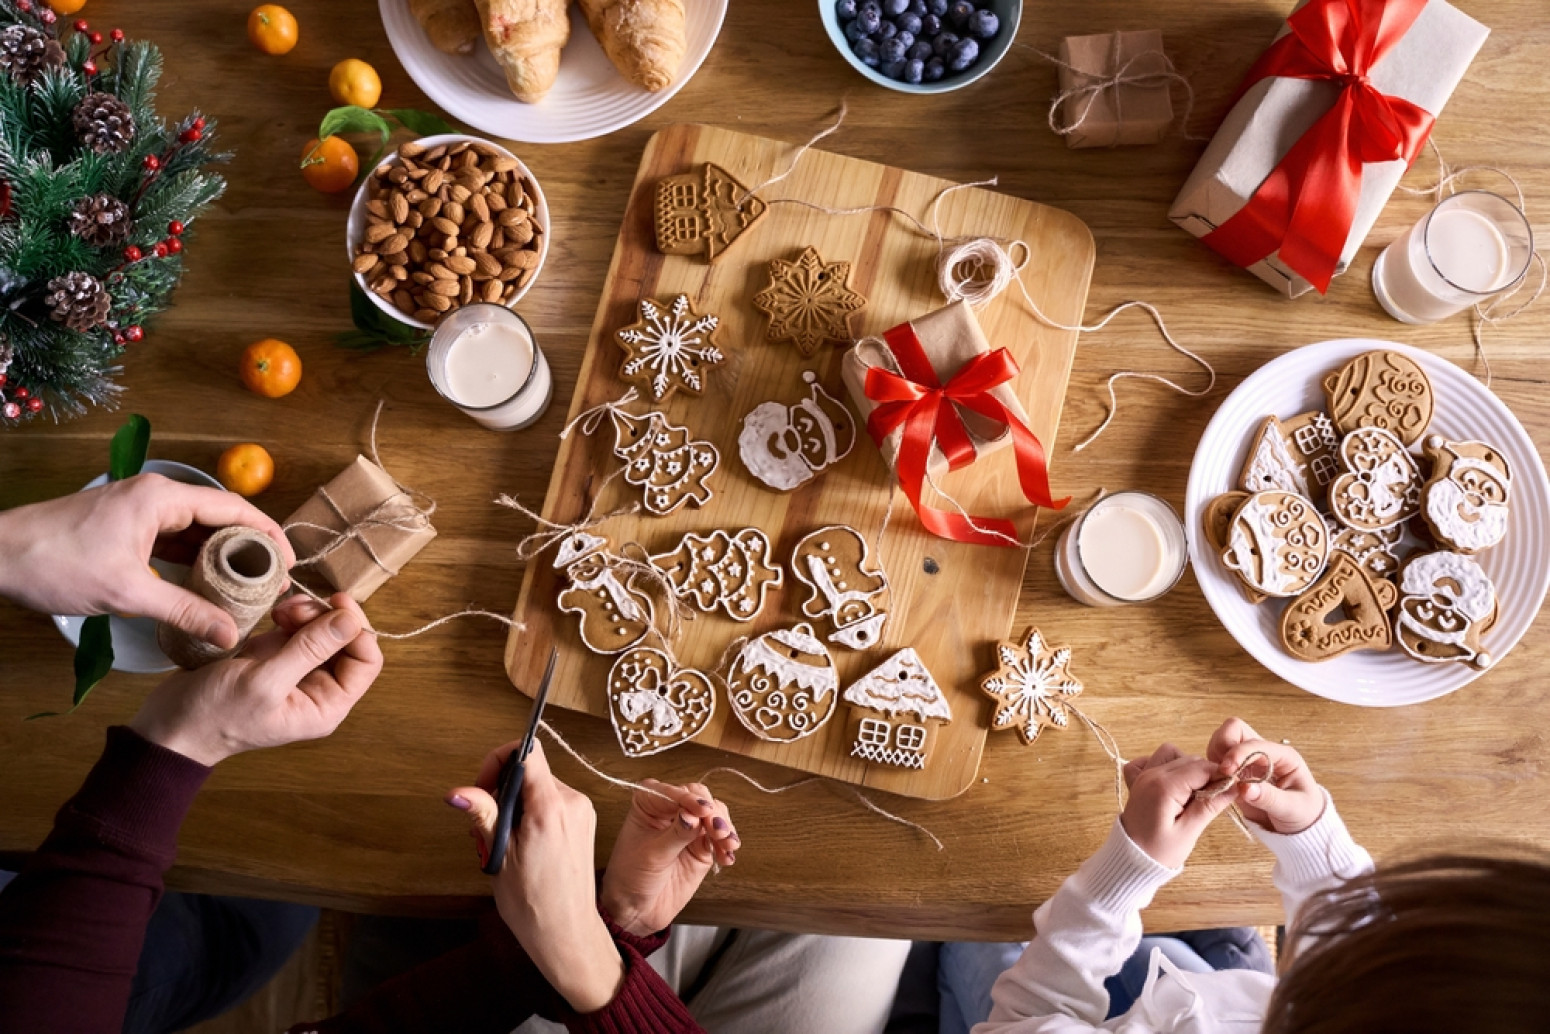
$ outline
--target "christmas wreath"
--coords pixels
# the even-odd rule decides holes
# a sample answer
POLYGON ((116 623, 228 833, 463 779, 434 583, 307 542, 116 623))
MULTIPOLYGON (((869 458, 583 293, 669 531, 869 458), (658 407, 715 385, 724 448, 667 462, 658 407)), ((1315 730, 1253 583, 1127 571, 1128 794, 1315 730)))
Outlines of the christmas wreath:
POLYGON ((0 0, 0 419, 10 426, 46 411, 57 420, 84 414, 88 405, 110 404, 121 389, 114 381, 124 350, 142 339, 145 319, 165 308, 182 274, 185 229, 224 190, 225 181, 205 168, 228 157, 210 150, 214 124, 195 113, 169 125, 155 111, 155 87, 163 67, 159 50, 146 42, 128 42, 117 28, 105 37, 78 20, 62 35, 60 19, 39 0, 0 0))

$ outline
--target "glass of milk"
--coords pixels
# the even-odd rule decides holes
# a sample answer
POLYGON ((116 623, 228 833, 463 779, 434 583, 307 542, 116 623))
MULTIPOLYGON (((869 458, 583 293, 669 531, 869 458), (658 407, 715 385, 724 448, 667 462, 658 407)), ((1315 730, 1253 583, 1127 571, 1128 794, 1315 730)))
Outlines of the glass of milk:
POLYGON ((506 431, 525 428, 540 418, 552 398, 551 370, 527 323, 513 311, 498 304, 480 303, 467 305, 455 310, 438 323, 426 353, 427 372, 437 392, 487 429, 506 431))
POLYGON ((1056 573, 1062 585, 1076 601, 1091 606, 1116 606, 1149 602, 1167 593, 1180 579, 1187 563, 1187 546, 1183 524, 1169 503, 1147 492, 1125 491, 1104 497, 1064 531, 1055 550, 1056 573))
POLYGON ((1526 273, 1533 254, 1532 230, 1524 213, 1513 202, 1487 191, 1467 191, 1452 195, 1437 204, 1432 211, 1380 254, 1372 273, 1373 290, 1383 308, 1398 321, 1422 325, 1441 320, 1518 284, 1526 273))

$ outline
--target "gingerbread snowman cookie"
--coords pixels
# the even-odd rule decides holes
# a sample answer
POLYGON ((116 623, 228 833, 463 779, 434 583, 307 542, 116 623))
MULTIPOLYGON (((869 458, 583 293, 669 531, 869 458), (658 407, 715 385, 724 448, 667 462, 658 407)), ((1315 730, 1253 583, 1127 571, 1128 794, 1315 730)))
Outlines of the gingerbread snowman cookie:
POLYGON ((805 617, 830 620, 836 628, 827 640, 852 649, 866 649, 879 644, 888 617, 890 597, 888 580, 880 565, 875 562, 867 542, 859 532, 848 526, 830 526, 811 533, 798 543, 792 554, 791 567, 795 578, 810 590, 810 596, 801 607, 805 617))
POLYGON ((1350 432, 1341 443, 1341 456, 1346 472, 1334 479, 1329 486, 1330 512, 1345 526, 1363 531, 1378 531, 1392 527, 1416 515, 1420 508, 1421 476, 1415 459, 1396 436, 1381 428, 1367 427, 1350 432))
POLYGON ((1314 583, 1323 571, 1328 558, 1329 536, 1321 516, 1310 501, 1297 494, 1274 490, 1254 494, 1237 509, 1229 526, 1227 546, 1221 552, 1222 560, 1251 590, 1269 597, 1289 597, 1298 595, 1314 583))
POLYGON ((732 534, 718 529, 705 536, 688 532, 672 552, 650 557, 651 563, 664 573, 677 595, 690 601, 702 612, 710 613, 719 608, 735 621, 751 621, 762 609, 767 595, 783 583, 783 571, 771 558, 771 545, 765 533, 755 528, 746 528, 732 534))
POLYGON ((562 541, 553 567, 563 572, 568 584, 558 594, 558 607, 561 612, 579 614, 581 642, 591 651, 602 654, 615 654, 637 645, 653 627, 654 610, 649 595, 635 587, 629 575, 621 579, 618 558, 607 552, 608 540, 585 532, 576 532, 562 541))
POLYGON ((1412 359, 1395 351, 1377 350, 1356 356, 1324 379, 1323 386, 1329 414, 1340 434, 1345 435, 1362 428, 1375 428, 1388 431, 1406 447, 1421 439, 1431 420, 1434 407, 1434 393, 1426 375, 1412 359))
POLYGON ((1481 670, 1494 662, 1482 646, 1481 637, 1497 619, 1497 599, 1493 583, 1480 565, 1467 555, 1449 551, 1439 551, 1412 557, 1402 568, 1399 587, 1400 597, 1394 632, 1401 648, 1413 658, 1428 663, 1464 662, 1481 670))
POLYGON ((806 623, 787 629, 779 629, 750 640, 742 647, 725 679, 732 711, 752 734, 765 741, 790 742, 812 735, 828 721, 835 709, 838 693, 838 675, 831 656, 806 623))
POLYGON ((1422 489, 1422 517, 1438 542, 1454 552, 1472 554, 1496 546, 1505 536, 1508 524, 1512 477, 1510 466, 1499 449, 1479 441, 1450 441, 1436 435, 1426 438, 1423 450, 1431 463, 1431 476, 1422 489))
POLYGON ((691 669, 675 668, 670 658, 662 651, 647 647, 637 647, 621 655, 614 664, 609 674, 608 693, 610 717, 623 752, 630 758, 651 755, 685 743, 703 731, 714 715, 716 696, 712 683, 704 673, 691 669))

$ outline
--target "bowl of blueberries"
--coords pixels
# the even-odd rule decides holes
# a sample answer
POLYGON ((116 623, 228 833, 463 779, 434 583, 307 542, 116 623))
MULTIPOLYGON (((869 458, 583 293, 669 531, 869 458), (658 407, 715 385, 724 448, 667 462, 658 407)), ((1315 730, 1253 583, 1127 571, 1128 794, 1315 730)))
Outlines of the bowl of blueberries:
POLYGON ((852 66, 869 79, 885 87, 908 93, 940 93, 960 88, 982 77, 1006 54, 1016 34, 1022 6, 1021 0, 819 0, 820 14, 832 41, 852 66))

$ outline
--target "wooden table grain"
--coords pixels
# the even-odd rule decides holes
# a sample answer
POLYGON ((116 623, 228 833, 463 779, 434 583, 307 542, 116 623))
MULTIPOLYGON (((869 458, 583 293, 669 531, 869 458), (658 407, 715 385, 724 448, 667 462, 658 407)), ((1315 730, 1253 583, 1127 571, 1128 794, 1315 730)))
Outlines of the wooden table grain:
MULTIPOLYGON (((1367 280, 1376 253, 1427 209, 1425 199, 1396 195, 1352 267, 1327 295, 1288 303, 1172 226, 1164 212, 1204 144, 1176 137, 1146 149, 1069 151, 1043 124, 1055 71, 1027 49, 1015 49, 981 85, 936 99, 891 94, 862 81, 833 53, 807 0, 733 3, 719 43, 697 78, 655 116, 606 138, 567 146, 517 146, 546 189, 554 215, 553 252, 524 308, 555 368, 557 403, 533 430, 507 437, 482 431, 434 395, 419 358, 401 350, 361 356, 331 344, 348 323, 343 238, 347 198, 315 195, 295 172, 297 156, 328 102, 326 72, 341 57, 361 56, 381 70, 389 106, 427 104, 391 55, 371 2, 294 0, 303 40, 284 58, 259 56, 243 38, 244 3, 95 0, 85 15, 159 42, 168 55, 165 109, 204 108, 234 151, 229 190, 190 240, 190 271, 171 308, 126 358, 124 405, 153 419, 153 454, 210 468, 225 445, 253 439, 275 454, 279 476, 260 504, 281 518, 357 453, 374 400, 386 397, 381 453, 397 477, 437 497, 439 538, 367 605, 380 627, 399 629, 470 603, 509 611, 523 572, 512 547, 529 526, 490 501, 502 492, 540 501, 634 170, 649 133, 673 121, 701 121, 798 141, 848 97, 851 115, 826 148, 961 181, 996 176, 1001 190, 1075 212, 1099 243, 1088 318, 1129 297, 1146 297, 1222 374, 1215 393, 1197 402, 1134 381, 1121 387, 1122 412, 1110 433, 1079 455, 1069 448, 1103 417, 1103 380, 1117 368, 1155 370, 1197 385, 1202 375, 1164 348, 1139 314, 1081 340, 1053 465, 1058 490, 1145 488, 1181 505, 1191 452, 1216 403, 1259 364, 1302 343, 1355 335, 1402 340, 1475 368, 1466 318, 1417 329, 1385 318, 1367 280), (233 372, 242 345, 271 334, 296 344, 307 368, 300 389, 278 402, 245 394, 233 372)), ((1016 617, 1073 646, 1087 710, 1111 729, 1128 755, 1149 752, 1163 738, 1197 751, 1222 717, 1236 715, 1303 750, 1359 839, 1383 859, 1447 845, 1513 840, 1550 847, 1544 708, 1550 631, 1541 621, 1495 671, 1453 696, 1409 709, 1368 711, 1323 701, 1268 676, 1218 626, 1191 577, 1154 607, 1086 610, 1060 593, 1046 545, 1033 555, 1016 617)), ((285 896, 363 910, 445 912, 467 909, 486 894, 459 816, 439 802, 443 790, 469 778, 486 749, 520 732, 529 707, 501 670, 505 629, 472 621, 387 647, 385 675, 330 740, 234 758, 217 770, 184 825, 174 887, 285 896)), ((709 880, 688 914, 698 920, 816 931, 975 938, 1027 935, 1030 911, 1099 844, 1115 812, 1111 768, 1091 736, 1049 732, 1029 751, 1004 734, 990 738, 978 784, 954 802, 928 803, 879 796, 879 803, 932 829, 946 847, 862 811, 839 789, 819 785, 768 798, 722 775, 711 784, 730 801, 745 842, 737 866, 709 880)), ((75 716, 24 725, 20 716, 61 705, 70 691, 70 651, 46 618, 5 606, 0 616, 0 852, 34 847, 99 752, 104 726, 129 717, 155 677, 113 674, 75 716)), ((1473 0, 1464 7, 1495 30, 1435 129, 1446 156, 1513 169, 1534 205, 1550 197, 1550 160, 1542 125, 1550 11, 1541 0, 1473 0)), ((1289 5, 1282 0, 1094 0, 1080 5, 1028 4, 1019 42, 1052 51, 1062 35, 1157 26, 1196 93, 1191 132, 1206 135, 1289 5)), ((1269 857, 1222 821, 1205 835, 1186 873, 1160 893, 1147 921, 1154 930, 1276 920, 1269 857)), ((0 506, 71 492, 105 467, 106 440, 122 417, 100 413, 59 427, 43 424, 0 435, 0 506)), ((1550 433, 1550 302, 1486 334, 1498 392, 1539 440, 1550 433)), ((701 747, 636 762, 620 760, 605 722, 557 713, 554 723, 575 746, 622 775, 686 779, 729 758, 701 747)), ((622 815, 623 795, 562 759, 556 769, 597 801, 604 845, 622 815)), ((742 765, 769 785, 791 777, 773 765, 742 765)), ((1435 175, 1427 158, 1404 181, 1422 187, 1435 175)))

